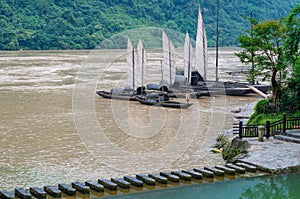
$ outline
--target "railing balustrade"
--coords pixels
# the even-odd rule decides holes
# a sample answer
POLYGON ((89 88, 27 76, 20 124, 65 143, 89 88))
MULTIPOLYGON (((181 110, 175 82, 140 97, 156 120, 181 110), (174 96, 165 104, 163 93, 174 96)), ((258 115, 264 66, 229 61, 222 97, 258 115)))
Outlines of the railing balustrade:
MULTIPOLYGON (((265 135, 267 139, 271 136, 278 134, 282 134, 286 133, 286 130, 291 129, 300 129, 300 117, 291 117, 287 118, 286 114, 284 114, 282 119, 279 120, 272 123, 271 124, 268 120, 265 125, 264 123, 263 126, 267 127, 266 128, 266 130, 265 135)), ((258 126, 259 126, 263 124, 250 125, 248 125, 244 126, 242 122, 243 121, 240 121, 239 126, 239 136, 242 140, 243 137, 258 137, 258 126)))

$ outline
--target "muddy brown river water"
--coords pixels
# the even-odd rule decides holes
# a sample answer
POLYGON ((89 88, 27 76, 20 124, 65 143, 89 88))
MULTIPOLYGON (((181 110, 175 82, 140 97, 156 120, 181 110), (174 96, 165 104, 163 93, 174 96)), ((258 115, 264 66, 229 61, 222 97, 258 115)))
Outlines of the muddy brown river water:
MULTIPOLYGON (((182 110, 144 106, 136 102, 121 101, 102 99, 94 93, 98 89, 108 90, 115 86, 125 86, 127 79, 125 57, 125 50, 94 50, 90 51, 34 51, 0 52, 0 189, 12 189, 16 187, 42 186, 66 182, 92 180, 100 178, 121 177, 126 174, 149 173, 172 169, 172 170, 214 165, 223 163, 221 155, 212 153, 210 149, 219 133, 230 129, 234 121, 232 110, 259 99, 258 95, 252 95, 241 97, 220 96, 216 97, 203 97, 199 99, 191 99, 194 105, 188 109, 182 110)), ((233 54, 240 49, 225 48, 220 50, 219 55, 220 76, 221 80, 240 80, 243 76, 230 76, 224 72, 242 70, 241 64, 233 54)), ((148 82, 157 82, 161 79, 160 64, 161 54, 153 50, 149 50, 148 82)), ((209 49, 209 79, 214 79, 215 55, 214 49, 209 49)), ((182 62, 178 61, 178 67, 182 66, 182 62)))

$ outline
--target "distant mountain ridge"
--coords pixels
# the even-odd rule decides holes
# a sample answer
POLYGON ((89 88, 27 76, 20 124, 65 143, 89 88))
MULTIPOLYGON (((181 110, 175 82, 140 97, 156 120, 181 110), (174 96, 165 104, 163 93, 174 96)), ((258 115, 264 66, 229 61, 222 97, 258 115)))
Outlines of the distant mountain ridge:
MULTIPOLYGON (((54 49, 91 49, 95 48, 104 40, 124 31, 136 28, 157 27, 170 29, 182 33, 189 32, 192 38, 196 37, 197 15, 199 4, 203 15, 206 28, 209 46, 215 46, 216 28, 216 5, 217 0, 63 0, 0 0, 0 50, 39 49, 43 50, 54 49)), ((250 17, 250 11, 252 11, 254 17, 263 21, 269 19, 278 19, 286 16, 290 11, 298 2, 298 0, 274 0, 270 3, 266 0, 220 0, 219 19, 219 46, 238 46, 238 35, 243 34, 245 29, 249 29, 250 24, 246 17, 250 17)), ((149 41, 146 46, 155 46, 157 42, 149 41)))

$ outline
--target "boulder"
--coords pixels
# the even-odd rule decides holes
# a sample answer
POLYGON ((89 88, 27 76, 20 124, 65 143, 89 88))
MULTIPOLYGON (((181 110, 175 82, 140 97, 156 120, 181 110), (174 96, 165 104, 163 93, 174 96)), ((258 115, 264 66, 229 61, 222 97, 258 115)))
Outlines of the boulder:
POLYGON ((249 142, 245 140, 239 139, 239 137, 235 137, 228 145, 224 146, 224 151, 223 149, 222 155, 223 159, 228 163, 233 163, 237 161, 239 159, 243 158, 247 155, 248 151, 246 150, 250 148, 250 146, 249 142))

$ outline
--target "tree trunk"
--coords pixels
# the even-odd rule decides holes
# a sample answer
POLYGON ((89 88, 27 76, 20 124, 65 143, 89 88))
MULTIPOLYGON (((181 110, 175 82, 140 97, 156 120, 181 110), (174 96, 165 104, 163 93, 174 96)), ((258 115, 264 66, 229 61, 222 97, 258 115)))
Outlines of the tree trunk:
POLYGON ((276 106, 279 99, 279 86, 277 81, 276 80, 277 69, 274 67, 272 71, 271 84, 272 82, 273 95, 275 104, 276 106))

